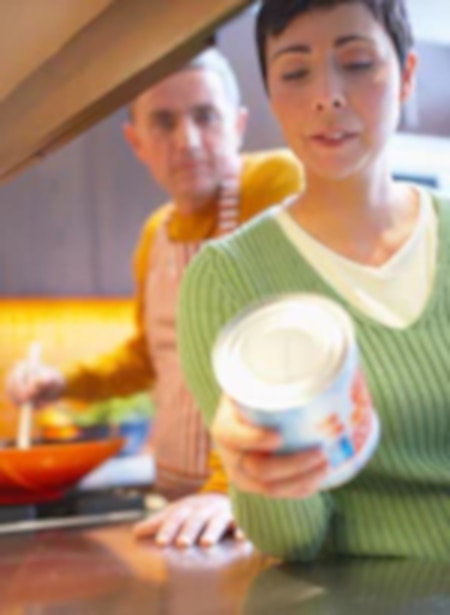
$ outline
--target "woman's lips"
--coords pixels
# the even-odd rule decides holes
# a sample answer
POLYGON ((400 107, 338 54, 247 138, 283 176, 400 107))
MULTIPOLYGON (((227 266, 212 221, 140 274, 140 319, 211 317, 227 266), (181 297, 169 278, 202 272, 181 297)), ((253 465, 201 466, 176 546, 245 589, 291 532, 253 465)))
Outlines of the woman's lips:
POLYGON ((337 148, 343 145, 356 138, 357 134, 348 132, 334 131, 335 132, 315 134, 311 136, 310 140, 315 143, 328 148, 337 148))

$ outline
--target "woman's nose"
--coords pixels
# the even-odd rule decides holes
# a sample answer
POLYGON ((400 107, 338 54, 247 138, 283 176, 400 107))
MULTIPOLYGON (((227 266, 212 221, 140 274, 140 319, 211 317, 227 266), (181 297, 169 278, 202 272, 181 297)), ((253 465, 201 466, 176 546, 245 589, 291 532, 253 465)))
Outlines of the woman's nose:
POLYGON ((319 97, 315 99, 314 104, 314 110, 319 112, 323 112, 329 110, 339 110, 345 106, 345 102, 344 98, 338 95, 331 97, 319 97))
POLYGON ((333 111, 337 111, 345 107, 346 101, 343 85, 338 75, 334 74, 334 71, 328 69, 322 76, 318 77, 312 101, 313 110, 318 112, 333 111))

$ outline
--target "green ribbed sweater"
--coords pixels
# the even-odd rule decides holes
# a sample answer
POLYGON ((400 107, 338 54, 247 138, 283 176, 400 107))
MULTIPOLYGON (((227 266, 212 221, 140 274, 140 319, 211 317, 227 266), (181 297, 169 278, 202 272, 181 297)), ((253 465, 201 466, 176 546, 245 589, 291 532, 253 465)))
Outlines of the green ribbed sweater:
POLYGON ((225 323, 249 304, 267 296, 301 291, 319 293, 341 303, 353 318, 365 373, 382 426, 382 438, 374 457, 356 478, 340 488, 305 499, 274 499, 242 492, 231 485, 230 492, 237 521, 252 542, 264 552, 290 560, 308 560, 326 552, 344 555, 414 557, 450 561, 450 205, 440 197, 432 195, 439 221, 437 266, 433 292, 421 317, 407 329, 391 329, 365 316, 334 291, 300 255, 269 212, 260 216, 230 237, 209 243, 192 263, 184 279, 179 303, 179 335, 182 366, 189 385, 208 424, 212 421, 221 394, 211 367, 210 355, 216 336, 225 323))

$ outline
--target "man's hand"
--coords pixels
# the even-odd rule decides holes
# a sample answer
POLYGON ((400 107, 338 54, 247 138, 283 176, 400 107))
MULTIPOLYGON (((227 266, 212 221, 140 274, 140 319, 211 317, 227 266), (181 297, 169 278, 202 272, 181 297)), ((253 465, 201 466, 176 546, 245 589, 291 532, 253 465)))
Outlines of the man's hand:
POLYGON ((242 532, 237 528, 233 519, 229 499, 226 495, 214 493, 205 493, 187 497, 171 504, 167 508, 136 525, 134 529, 134 535, 138 538, 145 538, 154 537, 156 542, 160 546, 172 545, 183 548, 198 544, 205 547, 209 547, 218 543, 230 530, 238 541, 244 538, 242 532))
POLYGON ((14 366, 7 376, 6 383, 6 392, 8 396, 14 404, 19 405, 26 403, 31 403, 35 408, 39 408, 59 399, 64 393, 66 386, 66 382, 64 377, 59 371, 52 367, 40 362, 36 364, 30 370, 30 364, 26 360, 18 363, 14 366))
POLYGON ((286 454, 276 454, 281 444, 281 437, 276 431, 262 428, 251 424, 243 418, 235 403, 227 397, 223 396, 212 426, 212 436, 230 482, 237 486, 240 490, 276 498, 307 498, 317 492, 329 469, 327 459, 321 450, 317 449, 286 454))

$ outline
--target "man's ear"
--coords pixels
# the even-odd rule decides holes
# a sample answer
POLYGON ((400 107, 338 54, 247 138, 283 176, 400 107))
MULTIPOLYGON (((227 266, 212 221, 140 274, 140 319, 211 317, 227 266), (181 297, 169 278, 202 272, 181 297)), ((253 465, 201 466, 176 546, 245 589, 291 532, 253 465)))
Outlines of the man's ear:
POLYGON ((131 121, 127 121, 127 122, 123 124, 122 129, 124 138, 128 144, 134 155, 139 161, 143 161, 142 155, 142 151, 141 140, 135 126, 131 121))
POLYGON ((237 114, 236 121, 236 128, 239 139, 239 147, 241 147, 243 143, 247 129, 248 123, 249 113, 247 107, 239 107, 237 114))
POLYGON ((415 87, 417 71, 418 59, 417 55, 414 51, 410 51, 407 56, 402 70, 401 95, 401 102, 406 102, 411 95, 415 87))

